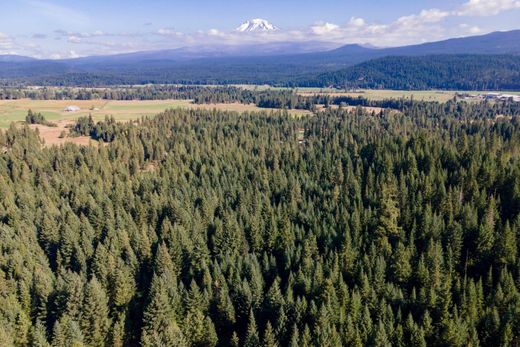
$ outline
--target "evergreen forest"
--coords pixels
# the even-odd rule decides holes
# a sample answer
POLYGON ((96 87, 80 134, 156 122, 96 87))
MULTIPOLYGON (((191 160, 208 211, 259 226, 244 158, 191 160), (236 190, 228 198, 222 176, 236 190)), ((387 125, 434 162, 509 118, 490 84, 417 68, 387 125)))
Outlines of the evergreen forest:
MULTIPOLYGON (((254 347, 363 346, 520 346, 520 110, 518 103, 449 101, 445 103, 396 100, 382 102, 383 112, 369 112, 362 107, 369 102, 358 98, 358 108, 344 108, 340 103, 356 99, 343 99, 308 116, 294 117, 285 111, 249 113, 177 109, 129 123, 82 118, 70 129, 71 135, 87 135, 98 141, 96 145, 43 146, 37 130, 16 123, 0 134, 0 347, 135 346, 254 347)), ((44 122, 35 114, 27 121, 44 122)), ((268 96, 253 101, 273 102, 268 96)))

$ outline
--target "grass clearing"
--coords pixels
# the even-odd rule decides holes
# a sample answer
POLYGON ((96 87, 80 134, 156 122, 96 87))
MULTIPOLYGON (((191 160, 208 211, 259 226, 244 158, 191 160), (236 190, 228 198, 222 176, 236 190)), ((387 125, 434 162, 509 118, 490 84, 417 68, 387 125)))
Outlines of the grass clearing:
POLYGON ((453 91, 440 91, 436 90, 426 91, 413 91, 391 90, 364 90, 347 92, 336 90, 311 90, 303 88, 304 89, 298 89, 298 94, 306 96, 311 96, 317 94, 325 94, 334 97, 342 96, 359 97, 363 97, 370 100, 380 100, 394 98, 410 98, 412 97, 417 100, 445 102, 453 98, 459 92, 453 91))
MULTIPOLYGON (((335 88, 324 88, 310 87, 294 88, 272 87, 265 85, 241 85, 239 84, 234 86, 242 89, 262 91, 267 90, 293 90, 298 94, 304 96, 312 96, 316 94, 322 94, 334 97, 339 96, 347 96, 356 97, 361 96, 373 100, 380 100, 392 98, 409 98, 413 96, 415 100, 434 101, 445 102, 453 98, 458 93, 467 93, 463 91, 430 90, 418 91, 394 90, 384 90, 362 89, 354 91, 347 91, 335 88)), ((469 93, 485 93, 478 91, 468 92, 469 93)))
POLYGON ((44 142, 44 146, 62 145, 66 143, 73 143, 78 145, 87 146, 90 144, 94 144, 98 143, 87 136, 68 137, 69 129, 67 129, 68 124, 69 125, 73 123, 70 121, 65 121, 61 120, 56 123, 57 127, 50 127, 42 125, 29 125, 33 129, 37 129, 39 133, 40 137, 44 142), (60 135, 64 132, 67 136, 63 137, 60 135))
MULTIPOLYGON (((353 91, 349 91, 333 88, 317 88, 313 87, 305 88, 286 88, 272 87, 265 85, 235 85, 233 86, 249 90, 256 90, 260 91, 265 90, 293 90, 300 95, 305 96, 311 96, 318 94, 328 95, 332 97, 345 96, 356 97, 360 96, 372 100, 380 100, 394 98, 408 98, 412 97, 416 100, 445 102, 450 100, 457 94, 484 94, 490 91, 459 91, 437 90, 385 90, 363 89, 353 91)), ((520 91, 514 92, 507 91, 501 92, 498 93, 513 94, 520 95, 520 91)))
MULTIPOLYGON (((270 109, 260 108, 255 105, 246 105, 237 103, 227 104, 206 104, 202 105, 194 104, 189 100, 167 100, 133 101, 81 100, 36 100, 23 99, 19 100, 0 100, 0 128, 7 128, 13 122, 17 122, 24 121, 29 109, 36 113, 40 112, 45 116, 47 120, 56 122, 63 121, 73 121, 82 116, 87 116, 91 114, 95 120, 101 120, 108 116, 113 116, 119 121, 125 121, 139 119, 144 116, 152 116, 171 108, 202 109, 214 109, 241 112, 266 111, 270 111, 275 109, 270 109), (68 112, 63 109, 72 105, 80 107, 80 110, 75 112, 68 112)), ((289 112, 295 116, 299 116, 309 114, 309 111, 301 110, 290 110, 289 112)))

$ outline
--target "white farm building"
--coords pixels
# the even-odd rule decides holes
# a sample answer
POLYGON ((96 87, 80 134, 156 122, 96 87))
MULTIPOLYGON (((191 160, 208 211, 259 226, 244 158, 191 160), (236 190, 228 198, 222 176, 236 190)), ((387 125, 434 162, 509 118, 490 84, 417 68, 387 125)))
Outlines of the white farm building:
POLYGON ((72 105, 70 106, 65 107, 64 111, 69 112, 76 112, 80 110, 80 107, 72 105))

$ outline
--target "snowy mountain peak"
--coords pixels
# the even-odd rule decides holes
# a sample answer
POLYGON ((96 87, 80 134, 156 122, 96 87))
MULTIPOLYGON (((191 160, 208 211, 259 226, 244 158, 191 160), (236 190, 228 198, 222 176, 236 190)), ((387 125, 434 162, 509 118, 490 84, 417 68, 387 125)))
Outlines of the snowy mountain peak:
POLYGON ((258 19, 253 19, 249 21, 247 21, 242 24, 237 28, 236 27, 236 31, 241 32, 261 32, 274 31, 279 29, 266 20, 257 18, 258 19))

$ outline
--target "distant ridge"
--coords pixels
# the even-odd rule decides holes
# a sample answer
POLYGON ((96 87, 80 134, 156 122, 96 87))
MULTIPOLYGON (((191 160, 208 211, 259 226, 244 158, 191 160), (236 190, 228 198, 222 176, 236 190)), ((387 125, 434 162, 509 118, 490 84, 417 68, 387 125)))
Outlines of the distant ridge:
POLYGON ((319 53, 315 55, 309 55, 308 59, 316 60, 316 55, 319 60, 331 63, 341 63, 345 65, 351 65, 363 62, 371 59, 389 56, 414 56, 440 54, 520 54, 520 30, 503 32, 494 32, 489 34, 459 38, 455 38, 439 41, 399 47, 381 48, 372 48, 356 44, 351 44, 345 45, 331 51, 319 53))
POLYGON ((25 56, 17 55, 13 55, 10 54, 6 55, 0 55, 0 62, 26 62, 33 61, 37 60, 37 59, 25 56))
MULTIPOLYGON (((401 56, 408 57, 439 55, 499 55, 520 56, 520 30, 505 32, 496 32, 484 35, 451 39, 435 42, 391 48, 375 48, 357 44, 349 44, 338 47, 331 43, 321 42, 279 42, 243 45, 212 45, 196 46, 167 50, 138 52, 107 56, 98 56, 59 60, 37 60, 30 58, 10 55, 0 57, 0 80, 17 80, 35 84, 103 85, 116 84, 161 83, 191 83, 214 84, 239 83, 288 85, 296 86, 302 81, 308 81, 309 77, 338 71, 365 62, 380 58, 401 56)), ((472 58, 472 62, 479 62, 478 68, 473 69, 474 74, 481 70, 492 71, 480 63, 495 64, 497 60, 472 58)), ((395 68, 407 68, 401 64, 394 64, 395 68)), ((468 76, 471 80, 477 77, 468 76)))
POLYGON ((500 31, 482 35, 448 39, 440 41, 394 48, 383 49, 392 55, 411 55, 434 54, 520 54, 520 30, 514 30, 512 31, 500 31))
MULTIPOLYGON (((483 35, 455 38, 433 42, 398 47, 380 48, 357 44, 348 44, 341 46, 333 43, 316 41, 298 42, 277 42, 235 45, 203 45, 152 51, 140 51, 131 53, 103 56, 95 56, 72 59, 62 59, 61 62, 88 61, 99 62, 120 60, 184 60, 223 57, 267 57, 271 55, 284 56, 286 57, 277 57, 278 61, 285 63, 285 58, 292 63, 304 63, 308 61, 313 64, 322 62, 327 64, 334 63, 340 63, 350 65, 375 58, 394 55, 403 55, 407 56, 435 54, 520 54, 520 30, 496 32, 483 35)), ((37 60, 38 59, 16 55, 0 55, 0 62, 24 62, 37 60)))

